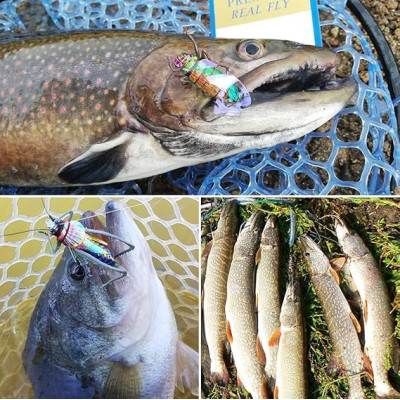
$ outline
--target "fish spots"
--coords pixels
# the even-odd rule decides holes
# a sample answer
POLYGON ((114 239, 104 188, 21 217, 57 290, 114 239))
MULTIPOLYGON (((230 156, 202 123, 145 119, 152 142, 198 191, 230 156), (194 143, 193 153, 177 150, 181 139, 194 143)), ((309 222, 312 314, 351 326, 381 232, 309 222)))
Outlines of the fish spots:
POLYGON ((46 108, 45 107, 41 107, 39 110, 39 111, 41 114, 45 114, 46 112, 46 108))
POLYGON ((98 103, 95 105, 95 109, 98 110, 100 110, 102 106, 100 105, 102 104, 98 103))
POLYGON ((86 69, 84 71, 84 76, 89 76, 90 74, 90 70, 86 69))
POLYGON ((30 88, 31 88, 33 84, 32 80, 28 80, 27 83, 27 87, 30 88))
POLYGON ((14 88, 10 88, 9 91, 10 94, 14 94, 15 93, 15 89, 14 88))
POLYGON ((51 96, 52 100, 56 100, 57 98, 57 94, 53 92, 52 94, 51 92, 51 96))
POLYGON ((100 85, 98 84, 101 84, 102 80, 101 78, 97 78, 96 83, 96 84, 100 85))
POLYGON ((72 80, 71 78, 67 78, 65 81, 65 83, 67 86, 71 84, 72 80))
POLYGON ((116 101, 117 100, 113 99, 108 103, 112 106, 114 106, 116 102, 116 101))
POLYGON ((70 93, 69 97, 70 99, 74 99, 75 97, 75 93, 70 93))
POLYGON ((79 100, 81 103, 85 101, 85 97, 83 96, 82 95, 79 99, 79 100))
POLYGON ((24 113, 28 112, 28 108, 25 104, 22 108, 22 112, 24 113))
POLYGON ((120 71, 115 71, 113 75, 115 78, 119 77, 121 73, 120 71))
POLYGON ((46 100, 45 96, 42 96, 40 100, 43 104, 44 102, 45 104, 46 100))
POLYGON ((4 114, 8 114, 8 107, 3 107, 2 112, 4 114))
POLYGON ((87 89, 91 89, 91 84, 87 84, 86 87, 87 89))
POLYGON ((60 113, 64 114, 66 112, 66 108, 67 107, 63 106, 61 107, 60 108, 60 113))
POLYGON ((92 96, 91 94, 89 98, 92 102, 93 101, 95 97, 92 93, 92 96))
POLYGON ((54 64, 49 64, 47 67, 48 70, 51 71, 54 69, 54 64))

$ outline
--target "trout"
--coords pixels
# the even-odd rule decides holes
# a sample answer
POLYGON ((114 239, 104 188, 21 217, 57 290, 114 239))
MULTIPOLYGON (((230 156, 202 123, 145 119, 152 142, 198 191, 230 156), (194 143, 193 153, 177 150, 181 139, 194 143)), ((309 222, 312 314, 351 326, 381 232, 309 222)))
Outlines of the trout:
POLYGON ((347 259, 347 263, 352 277, 360 295, 365 333, 365 352, 370 361, 373 373, 375 394, 380 398, 400 398, 400 393, 394 389, 389 380, 388 372, 391 367, 397 373, 399 365, 399 346, 397 340, 394 336, 394 320, 391 314, 390 296, 382 275, 373 256, 361 238, 357 233, 350 231, 342 219, 338 219, 334 222, 339 243, 347 259))
POLYGON ((262 233, 259 254, 260 261, 257 268, 256 283, 256 303, 258 311, 258 345, 262 347, 258 349, 260 356, 260 360, 265 363, 265 370, 270 394, 272 393, 275 385, 276 371, 276 362, 278 350, 278 346, 268 346, 268 342, 271 336, 280 326, 279 318, 281 305, 280 280, 281 274, 281 247, 280 238, 276 216, 271 216, 267 221, 262 233))
POLYGON ((274 394, 274 398, 291 399, 307 399, 307 369, 306 371, 307 360, 306 351, 307 347, 300 289, 299 283, 296 281, 289 284, 285 294, 280 315, 280 327, 278 333, 271 339, 274 343, 279 341, 278 353, 277 358, 276 383, 274 394))
MULTIPOLYGON (((135 245, 134 250, 120 257, 121 266, 126 269, 128 275, 105 286, 112 276, 119 273, 88 262, 78 264, 67 247, 49 282, 41 294, 31 318, 23 356, 24 367, 33 385, 35 398, 174 398, 175 385, 181 389, 184 382, 196 395, 198 391, 198 353, 180 341, 173 311, 153 265, 150 250, 145 239, 132 219, 132 215, 117 202, 112 201, 107 204, 106 226, 91 212, 84 213, 82 220, 85 227, 109 232, 135 245)), ((126 245, 117 240, 100 237, 108 243, 114 255, 126 249, 126 245)))
POLYGON ((255 309, 255 258, 259 246, 264 218, 261 210, 253 214, 240 233, 236 242, 231 266, 228 278, 226 307, 227 333, 237 370, 238 384, 244 386, 254 399, 267 398, 266 380, 263 366, 257 356, 257 321, 255 309))
POLYGON ((242 109, 239 117, 214 113, 215 101, 193 84, 183 84, 184 73, 174 67, 174 59, 181 54, 195 55, 194 45, 187 36, 121 31, 101 31, 13 37, 0 41, 0 183, 24 186, 50 186, 100 184, 144 178, 182 167, 218 159, 249 149, 266 147, 296 139, 322 125, 342 109, 357 91, 357 84, 352 78, 335 84, 328 84, 340 62, 340 56, 327 49, 278 40, 236 40, 197 38, 197 46, 216 66, 229 66, 229 73, 240 80, 250 94, 251 106, 242 109))
POLYGON ((237 213, 237 204, 235 200, 231 200, 223 209, 218 224, 217 229, 213 234, 212 246, 208 255, 206 275, 204 284, 203 299, 203 306, 205 335, 209 350, 211 362, 210 372, 213 380, 227 383, 229 378, 228 371, 225 364, 224 357, 224 343, 226 339, 226 324, 225 307, 227 292, 227 280, 237 234, 239 225, 237 213))
POLYGON ((321 303, 325 319, 328 327, 333 349, 331 359, 343 372, 347 377, 349 385, 349 392, 348 397, 355 399, 365 398, 361 382, 361 374, 364 369, 363 355, 357 332, 360 329, 359 324, 352 312, 349 305, 340 288, 334 271, 331 267, 329 261, 317 244, 311 239, 305 235, 300 238, 300 242, 310 275, 312 284, 321 303))

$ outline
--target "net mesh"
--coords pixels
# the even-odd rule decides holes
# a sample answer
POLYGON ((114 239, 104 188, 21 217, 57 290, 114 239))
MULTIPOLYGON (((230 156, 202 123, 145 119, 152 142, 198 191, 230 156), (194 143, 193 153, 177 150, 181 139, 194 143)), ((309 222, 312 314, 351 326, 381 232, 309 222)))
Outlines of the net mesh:
MULTIPOLYGON (((136 199, 120 199, 132 212, 134 220, 146 239, 151 249, 153 263, 164 286, 175 313, 178 329, 183 340, 197 350, 198 346, 198 221, 199 208, 197 199, 186 197, 178 198, 149 198, 144 196, 136 199)), ((30 316, 39 295, 52 273, 62 254, 62 249, 54 257, 50 251, 47 239, 36 232, 28 232, 17 235, 0 237, 0 354, 2 362, 0 364, 0 398, 26 398, 32 395, 29 382, 23 372, 21 356, 26 337, 30 316)), ((0 235, 32 229, 45 228, 45 220, 48 219, 40 198, 9 197, 0 199, 0 235)), ((74 219, 79 218, 84 211, 91 210, 100 215, 104 223, 104 208, 107 198, 103 197, 55 197, 44 201, 51 215, 60 215, 70 210, 74 210, 74 219)))
MULTIPOLYGON (((340 113, 321 131, 311 133, 296 141, 260 150, 247 151, 223 160, 170 172, 166 174, 175 187, 190 194, 348 194, 390 194, 400 183, 399 161, 400 151, 396 120, 393 103, 383 78, 381 69, 365 36, 355 20, 346 8, 346 0, 319 0, 319 9, 322 30, 327 32, 324 39, 337 35, 343 40, 332 46, 350 66, 350 73, 359 83, 359 94, 355 105, 349 106, 340 113)), ((181 33, 186 26, 191 33, 210 35, 208 1, 162 0, 152 2, 139 0, 130 2, 119 0, 88 1, 76 0, 50 0, 34 1, 8 0, 0 3, 0 31, 95 29, 139 29, 181 33)), ((106 194, 143 193, 136 181, 123 184, 92 188, 76 189, 74 193, 88 192, 106 194)), ((67 189, 34 189, 33 193, 65 194, 67 189)), ((3 187, 1 193, 17 193, 17 188, 3 187)), ((18 193, 32 193, 32 189, 19 189, 18 193)))

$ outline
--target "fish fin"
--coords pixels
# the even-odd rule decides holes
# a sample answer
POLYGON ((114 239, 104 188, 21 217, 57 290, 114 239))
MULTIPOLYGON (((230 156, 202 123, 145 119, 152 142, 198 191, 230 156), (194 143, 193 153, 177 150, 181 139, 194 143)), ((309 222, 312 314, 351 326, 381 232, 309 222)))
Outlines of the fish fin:
POLYGON ((239 375, 237 375, 237 386, 239 387, 243 387, 243 384, 241 380, 239 375))
POLYGON ((208 257, 209 254, 213 245, 213 240, 211 240, 211 241, 207 243, 207 244, 204 248, 202 253, 202 257, 208 257))
POLYGON ((262 344, 261 344, 259 336, 257 335, 256 346, 256 350, 258 359, 264 366, 266 363, 266 357, 262 344))
POLYGON ((225 365, 223 367, 223 373, 211 372, 211 378, 210 378, 213 383, 217 383, 221 385, 227 385, 229 381, 229 373, 225 365))
POLYGON ((281 329, 279 326, 272 334, 268 342, 268 346, 274 346, 279 344, 279 342, 281 334, 281 329))
POLYGON ((258 295, 256 292, 255 301, 255 309, 257 313, 258 311, 258 295))
POLYGON ((103 182, 107 182, 116 176, 126 164, 126 157, 125 152, 128 145, 133 136, 132 132, 123 131, 112 135, 107 141, 94 144, 86 151, 59 169, 58 175, 62 180, 72 184, 87 184, 103 182))
POLYGON ((175 386, 183 393, 185 387, 189 389, 193 395, 197 396, 199 383, 198 379, 199 369, 199 354, 189 346, 181 341, 178 341, 177 349, 176 362, 176 371, 175 386))
POLYGON ((201 292, 201 305, 203 309, 204 307, 204 287, 201 292))
POLYGON ((340 277, 339 275, 334 268, 330 267, 329 266, 329 270, 334 279, 339 286, 340 284, 340 277))
POLYGON ((269 389, 267 381, 267 378, 264 376, 263 376, 261 388, 261 398, 264 399, 268 399, 269 397, 269 389))
POLYGON ((328 374, 341 373, 343 370, 342 364, 338 361, 334 354, 331 354, 331 355, 327 368, 327 372, 328 374))
POLYGON ((344 266, 346 262, 346 257, 340 257, 330 260, 330 264, 332 268, 336 271, 340 271, 344 266))
POLYGON ((357 332, 358 333, 360 333, 362 329, 360 324, 356 317, 355 316, 351 311, 350 313, 350 317, 352 321, 357 332))
POLYGON ((274 399, 278 399, 279 397, 279 391, 278 386, 275 386, 274 391, 274 399))
POLYGON ((257 265, 260 261, 261 257, 261 246, 257 251, 255 258, 255 262, 257 265))
POLYGON ((367 324, 368 311, 367 306, 367 301, 365 298, 363 306, 363 310, 364 324, 367 324))
POLYGON ((232 343, 233 341, 232 333, 231 331, 231 327, 229 321, 226 321, 226 332, 228 339, 229 343, 232 343))
POLYGON ((369 358, 365 352, 362 352, 363 356, 364 364, 365 368, 366 376, 369 382, 373 383, 373 378, 374 376, 371 362, 369 358))
POLYGON ((141 397, 141 390, 142 386, 141 377, 141 369, 140 364, 132 365, 128 365, 122 362, 114 362, 109 372, 104 392, 104 398, 129 399, 137 399, 141 397))
POLYGON ((215 139, 213 139, 215 135, 206 133, 199 134, 197 131, 168 131, 162 132, 150 132, 160 143, 163 149, 173 155, 180 157, 202 158, 217 154, 219 153, 224 154, 242 146, 240 143, 236 144, 230 143, 216 143, 215 139))

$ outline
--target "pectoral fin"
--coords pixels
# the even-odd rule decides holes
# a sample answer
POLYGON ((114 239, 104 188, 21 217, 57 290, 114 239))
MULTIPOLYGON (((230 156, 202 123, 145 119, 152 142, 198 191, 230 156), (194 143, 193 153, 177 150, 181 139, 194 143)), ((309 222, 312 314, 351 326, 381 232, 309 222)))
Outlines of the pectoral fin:
POLYGON ((279 399, 279 391, 278 386, 275 386, 274 391, 274 399, 279 399))
POLYGON ((365 298, 363 306, 363 310, 364 324, 367 324, 368 311, 367 306, 367 301, 365 298))
POLYGON ((183 393, 185 387, 189 389, 193 395, 197 397, 199 384, 198 378, 199 372, 199 354, 194 350, 190 347, 181 341, 178 341, 176 361, 176 375, 175 384, 178 389, 183 393))
POLYGON ((339 275, 334 268, 330 267, 329 268, 329 269, 331 273, 331 274, 338 285, 340 285, 340 279, 339 275))
POLYGON ((372 366, 371 362, 369 358, 365 352, 363 352, 363 357, 366 374, 368 381, 372 383, 373 381, 373 373, 372 366))
POLYGON ((279 342, 281 334, 281 328, 279 327, 273 332, 268 342, 268 346, 274 346, 279 344, 279 342))
POLYGON ((230 325, 229 321, 226 321, 226 331, 229 343, 232 343, 233 341, 233 339, 230 325))
POLYGON ((258 335, 257 334, 256 348, 257 356, 260 362, 264 365, 266 364, 266 356, 263 348, 258 335))
POLYGON ((261 247, 260 247, 257 252, 256 255, 255 259, 255 263, 258 264, 260 262, 261 258, 261 247))
POLYGON ((85 152, 62 167, 58 172, 58 176, 65 181, 72 184, 88 184, 109 181, 117 175, 126 164, 126 158, 125 151, 134 133, 122 131, 113 135, 106 141, 101 143, 97 143, 93 145, 85 152))
POLYGON ((361 326, 359 322, 353 313, 351 311, 350 316, 352 321, 357 332, 358 333, 360 333, 362 329, 361 326))
POLYGON ((141 378, 141 370, 140 364, 132 365, 133 366, 128 365, 123 362, 114 362, 110 370, 104 392, 104 398, 127 399, 137 399, 141 398, 141 389, 142 385, 141 378))
POLYGON ((333 269, 335 269, 335 271, 340 271, 344 266, 346 262, 346 257, 340 257, 330 260, 330 263, 333 269))

